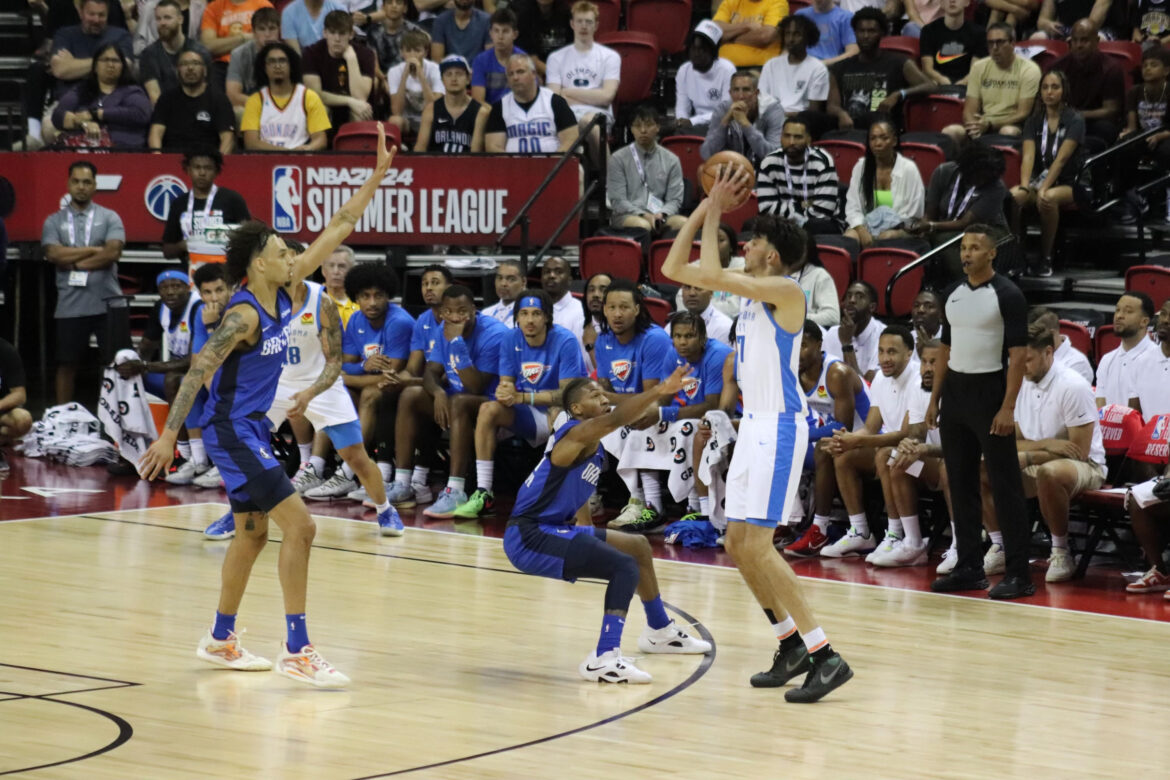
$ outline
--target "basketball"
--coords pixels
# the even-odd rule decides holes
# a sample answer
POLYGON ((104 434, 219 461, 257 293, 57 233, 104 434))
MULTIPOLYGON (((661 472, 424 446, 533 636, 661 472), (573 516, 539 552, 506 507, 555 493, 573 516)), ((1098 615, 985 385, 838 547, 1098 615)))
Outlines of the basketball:
POLYGON ((735 204, 737 208, 748 200, 755 184, 755 177, 754 168, 750 160, 740 153, 729 150, 724 150, 712 155, 703 165, 700 169, 700 179, 704 192, 708 193, 716 181, 721 165, 740 166, 747 172, 748 178, 740 198, 735 204))

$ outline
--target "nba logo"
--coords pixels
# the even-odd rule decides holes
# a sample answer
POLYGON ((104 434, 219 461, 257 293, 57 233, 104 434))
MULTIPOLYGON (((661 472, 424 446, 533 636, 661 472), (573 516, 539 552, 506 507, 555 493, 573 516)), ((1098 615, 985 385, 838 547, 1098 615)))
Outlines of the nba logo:
POLYGON ((295 166, 280 166, 273 169, 273 178, 272 223, 275 230, 279 232, 293 233, 301 231, 302 217, 302 170, 295 166))
POLYGON ((1167 432, 1168 424, 1170 424, 1170 415, 1157 415, 1157 422, 1156 422, 1151 435, 1151 439, 1156 441, 1165 438, 1167 432))

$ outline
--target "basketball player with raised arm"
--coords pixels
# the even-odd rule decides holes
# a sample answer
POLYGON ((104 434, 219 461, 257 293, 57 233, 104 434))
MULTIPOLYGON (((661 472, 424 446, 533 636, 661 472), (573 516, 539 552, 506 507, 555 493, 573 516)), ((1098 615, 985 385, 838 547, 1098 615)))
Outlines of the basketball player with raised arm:
POLYGON ((737 369, 744 407, 736 447, 727 475, 725 547, 768 618, 780 642, 771 670, 752 676, 754 687, 777 687, 806 671, 803 686, 785 692, 788 702, 815 702, 853 677, 851 668, 831 647, 813 615, 795 575, 773 546, 773 533, 778 523, 788 516, 790 503, 795 497, 808 439, 806 398, 799 381, 799 353, 805 318, 805 296, 799 285, 787 277, 789 265, 805 255, 805 232, 790 221, 761 215, 745 252, 744 273, 724 271, 717 252, 720 215, 735 208, 748 179, 745 170, 722 165, 718 178, 679 233, 663 266, 663 273, 680 284, 736 294, 743 298, 735 333, 737 369), (688 266, 689 253, 701 222, 701 262, 688 266))
POLYGON ((570 417, 553 435, 553 444, 519 490, 504 538, 504 550, 511 562, 520 572, 573 582, 580 577, 600 578, 608 583, 604 599, 604 617, 597 647, 579 666, 580 675, 588 681, 615 683, 650 683, 651 676, 621 654, 621 637, 630 601, 637 590, 645 611, 648 625, 637 641, 641 653, 704 654, 712 649, 710 642, 692 637, 667 616, 659 592, 649 543, 644 536, 593 527, 589 503, 606 457, 600 442, 604 436, 639 419, 644 413, 678 393, 689 368, 680 366, 667 378, 646 392, 621 397, 615 409, 600 384, 587 378, 573 378, 562 390, 562 402, 570 417))
MULTIPOLYGON (((316 528, 308 510, 270 450, 266 413, 272 407, 286 354, 293 302, 287 289, 298 286, 349 236, 383 179, 393 157, 386 149, 384 131, 379 123, 377 162, 370 177, 334 215, 329 224, 304 253, 295 256, 279 236, 261 222, 247 222, 230 234, 226 255, 226 270, 232 281, 243 284, 230 300, 218 327, 194 359, 170 408, 164 431, 139 462, 139 473, 148 481, 166 472, 173 457, 175 438, 200 388, 207 383, 208 394, 202 428, 208 454, 218 466, 239 526, 224 559, 221 591, 214 625, 198 644, 197 655, 201 660, 247 672, 272 669, 274 664, 243 649, 234 622, 254 562, 266 543, 269 517, 283 532, 278 568, 286 615, 287 640, 282 643, 274 671, 316 687, 342 687, 350 680, 330 665, 309 641, 305 618, 308 560, 316 528)), ((302 411, 320 388, 312 387, 293 395, 294 406, 302 411)))

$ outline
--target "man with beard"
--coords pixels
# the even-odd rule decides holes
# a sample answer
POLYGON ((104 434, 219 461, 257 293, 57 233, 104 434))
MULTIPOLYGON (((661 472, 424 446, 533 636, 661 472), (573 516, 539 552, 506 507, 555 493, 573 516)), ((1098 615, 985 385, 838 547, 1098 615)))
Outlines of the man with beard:
POLYGON ((613 280, 608 274, 600 272, 592 275, 586 280, 583 307, 586 321, 582 332, 582 343, 587 355, 587 363, 593 366, 595 358, 594 353, 595 343, 601 329, 602 311, 606 291, 613 280))
POLYGON ((933 289, 922 289, 914 300, 911 314, 912 332, 915 342, 916 352, 921 353, 922 345, 928 341, 940 339, 942 332, 942 308, 944 303, 940 294, 933 289))
POLYGON ((676 87, 675 126, 677 131, 687 131, 695 135, 705 135, 715 107, 729 97, 730 81, 735 72, 735 65, 729 60, 718 57, 718 43, 722 35, 720 28, 711 20, 702 20, 692 33, 688 48, 688 60, 679 67, 676 77, 676 87))
POLYGON ((183 30, 183 15, 178 0, 159 0, 154 12, 159 38, 143 50, 139 58, 140 76, 144 87, 153 105, 157 103, 162 94, 179 86, 178 58, 186 51, 194 51, 203 56, 206 67, 210 69, 210 54, 202 44, 184 35, 183 30))
POLYGON ((1028 321, 1030 326, 1033 322, 1040 322, 1053 333, 1056 341, 1056 347, 1054 357, 1057 363, 1064 365, 1082 377, 1091 384, 1095 381, 1093 368, 1085 354, 1073 346, 1069 338, 1060 332, 1060 321, 1058 315, 1053 311, 1045 307, 1034 307, 1029 310, 1028 321))
MULTIPOLYGON (((713 306, 711 291, 684 284, 680 289, 685 310, 699 317, 703 320, 705 328, 705 334, 716 341, 723 344, 730 344, 732 320, 725 314, 713 306)), ((667 328, 668 334, 672 335, 673 319, 667 328)))
POLYGON ((791 219, 804 228, 810 235, 826 234, 841 235, 843 226, 837 216, 840 209, 839 179, 832 156, 823 149, 812 146, 812 137, 806 120, 799 116, 788 116, 783 123, 780 149, 769 154, 762 161, 759 167, 756 189, 761 213, 767 213, 791 219))
POLYGON ((867 282, 858 279, 849 286, 842 301, 840 325, 829 328, 825 335, 824 348, 827 354, 841 356, 848 365, 864 377, 868 381, 872 381, 878 370, 878 342, 885 326, 873 316, 877 303, 877 291, 867 282))
POLYGON ((1146 421, 1158 414, 1170 413, 1170 333, 1170 299, 1166 300, 1159 311, 1155 331, 1158 338, 1157 348, 1148 351, 1140 361, 1135 384, 1135 396, 1139 402, 1138 407, 1146 421))
POLYGON ((1100 358, 1097 368, 1096 401, 1098 408, 1111 404, 1132 405, 1131 400, 1137 397, 1135 389, 1138 369, 1147 353, 1155 352, 1157 347, 1147 335, 1148 326, 1155 314, 1154 302, 1144 292, 1130 291, 1123 294, 1117 302, 1113 320, 1114 334, 1121 339, 1121 345, 1100 358))
POLYGON ((572 295, 569 288, 572 277, 571 268, 563 258, 554 256, 546 259, 541 270, 541 286, 548 295, 553 304, 553 318, 554 322, 570 331, 577 340, 581 339, 584 326, 584 312, 572 295))
POLYGON ((499 321, 509 328, 514 327, 514 304, 524 290, 525 286, 526 274, 523 263, 519 260, 511 259, 499 260, 494 280, 495 290, 498 298, 497 302, 483 309, 483 313, 499 321))
POLYGON ((179 86, 162 93, 155 106, 148 137, 149 149, 171 152, 185 152, 192 149, 203 148, 218 149, 221 154, 230 154, 234 147, 234 112, 228 99, 220 92, 208 88, 206 58, 196 50, 187 50, 178 55, 179 86))

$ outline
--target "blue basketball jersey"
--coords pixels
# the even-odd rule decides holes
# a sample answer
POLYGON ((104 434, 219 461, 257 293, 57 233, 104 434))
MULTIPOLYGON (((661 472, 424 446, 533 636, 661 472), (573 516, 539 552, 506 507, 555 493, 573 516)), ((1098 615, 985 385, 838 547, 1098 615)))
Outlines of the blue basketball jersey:
POLYGON ((192 311, 191 324, 191 355, 192 357, 198 353, 209 338, 214 325, 210 327, 203 322, 203 305, 201 301, 192 311))
MULTIPOLYGON (((482 394, 492 397, 498 385, 499 365, 501 348, 511 330, 495 319, 481 313, 477 313, 475 326, 470 337, 465 337, 468 352, 475 368, 482 373, 494 375, 493 379, 482 389, 482 394)), ((450 351, 450 342, 444 337, 441 324, 433 336, 433 344, 426 356, 427 361, 442 364, 448 380, 447 394, 464 392, 464 385, 455 367, 450 351)))
POLYGON ((251 291, 246 287, 234 293, 225 310, 242 303, 252 306, 259 316, 260 331, 257 343, 247 350, 232 352, 214 375, 210 387, 204 423, 266 414, 272 404, 285 359, 288 340, 287 328, 291 321, 292 305, 290 297, 284 289, 277 289, 276 302, 277 316, 270 315, 257 300, 251 291))
POLYGON ((342 347, 343 354, 358 356, 358 363, 344 363, 342 369, 351 374, 362 374, 364 361, 380 353, 391 359, 408 359, 411 341, 417 324, 403 308, 391 302, 388 307, 383 324, 380 329, 374 327, 360 310, 351 315, 344 331, 342 347))
POLYGON ((521 330, 514 328, 501 350, 500 375, 513 377, 518 392, 524 393, 558 389, 563 380, 586 376, 586 369, 579 344, 572 332, 555 324, 548 331, 543 344, 537 347, 530 346, 521 330))
POLYGON ((420 314, 414 324, 410 342, 410 352, 421 351, 425 355, 433 348, 437 334, 441 337, 442 329, 442 324, 430 308, 420 314))
POLYGON ((581 424, 579 420, 569 419, 553 435, 553 446, 549 447, 540 463, 519 489, 512 513, 512 519, 521 522, 533 522, 542 524, 569 525, 574 524, 576 512, 585 504, 596 489, 604 461, 604 451, 599 443, 594 454, 572 468, 559 467, 552 464, 550 457, 554 447, 574 426, 581 424))
MULTIPOLYGON (((704 354, 697 364, 692 364, 692 373, 685 379, 683 388, 673 399, 672 405, 681 406, 700 403, 710 396, 719 396, 723 388, 723 366, 727 357, 733 350, 726 344, 709 338, 706 343, 704 354)), ((672 350, 673 366, 689 365, 676 350, 672 350)))
POLYGON ((608 379, 614 393, 633 394, 643 392, 643 382, 647 379, 661 381, 670 375, 674 368, 673 357, 675 353, 672 340, 663 329, 654 324, 638 334, 627 344, 622 345, 612 331, 604 331, 597 338, 594 350, 598 378, 608 379))

